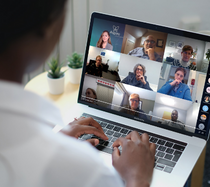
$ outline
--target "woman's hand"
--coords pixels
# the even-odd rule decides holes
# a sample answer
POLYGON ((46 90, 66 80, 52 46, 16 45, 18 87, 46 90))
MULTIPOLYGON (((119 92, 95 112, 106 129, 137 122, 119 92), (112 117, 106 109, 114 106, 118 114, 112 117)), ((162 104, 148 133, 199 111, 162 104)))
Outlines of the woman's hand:
POLYGON ((180 80, 176 79, 174 81, 169 84, 172 86, 176 86, 180 84, 182 82, 180 80))
MULTIPOLYGON (((82 118, 76 119, 68 125, 63 128, 60 132, 61 132, 67 135, 77 138, 84 134, 93 134, 99 137, 104 140, 108 140, 108 138, 104 133, 102 128, 99 124, 99 123, 94 120, 94 119, 90 117, 86 118, 84 117, 80 117, 82 118)), ((86 141, 90 142, 92 145, 96 146, 99 142, 99 140, 97 139, 90 139, 86 141)))

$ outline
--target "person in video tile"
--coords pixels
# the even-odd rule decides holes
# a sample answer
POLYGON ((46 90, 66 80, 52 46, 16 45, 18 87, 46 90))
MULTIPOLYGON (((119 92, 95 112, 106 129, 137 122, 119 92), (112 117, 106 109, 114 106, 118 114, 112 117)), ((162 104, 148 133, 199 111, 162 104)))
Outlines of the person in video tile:
POLYGON ((166 120, 162 122, 162 124, 177 128, 183 130, 185 130, 185 126, 183 122, 182 124, 182 122, 178 120, 178 111, 177 110, 173 110, 171 114, 171 120, 166 120))
POLYGON ((134 93, 130 95, 129 100, 129 106, 127 106, 119 111, 125 113, 126 113, 130 115, 132 115, 145 120, 147 119, 147 117, 144 111, 139 108, 140 100, 140 98, 138 94, 134 93))
POLYGON ((186 70, 184 68, 180 67, 178 67, 175 72, 175 79, 173 80, 171 79, 164 84, 158 91, 160 93, 169 95, 175 97, 192 101, 189 86, 182 82, 186 74, 186 70))
POLYGON ((171 62, 171 65, 176 66, 182 67, 188 69, 193 70, 197 70, 196 65, 196 63, 195 62, 191 62, 190 59, 193 53, 193 48, 189 45, 185 45, 182 49, 181 55, 181 59, 179 60, 180 59, 175 59, 171 57, 167 57, 166 60, 167 62, 171 62))
POLYGON ((129 72, 129 75, 121 81, 123 83, 138 87, 150 90, 153 90, 150 87, 149 83, 147 81, 147 77, 145 76, 146 70, 144 65, 140 64, 136 64, 134 68, 133 72, 129 72))
POLYGON ((155 50, 156 41, 154 37, 155 36, 149 35, 148 35, 145 40, 144 42, 143 49, 142 47, 138 47, 132 50, 128 53, 129 55, 138 57, 146 59, 155 61, 162 62, 162 60, 161 56, 156 53, 155 50))
POLYGON ((90 88, 87 88, 85 94, 86 97, 85 100, 90 103, 96 104, 97 96, 97 95, 94 89, 90 88))
POLYGON ((96 58, 96 62, 94 63, 89 63, 86 67, 86 74, 89 74, 97 76, 102 77, 103 66, 102 63, 102 58, 99 54, 96 58))
POLYGON ((106 30, 104 31, 103 32, 100 37, 97 43, 97 47, 100 48, 111 50, 113 50, 113 47, 111 41, 110 33, 106 30))

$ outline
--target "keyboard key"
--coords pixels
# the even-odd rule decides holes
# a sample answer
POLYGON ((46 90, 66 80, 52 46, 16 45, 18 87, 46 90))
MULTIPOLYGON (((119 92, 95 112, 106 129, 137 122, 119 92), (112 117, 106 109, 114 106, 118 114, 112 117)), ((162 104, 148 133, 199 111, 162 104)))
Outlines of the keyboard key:
POLYGON ((173 154, 174 150, 169 148, 167 148, 166 153, 173 154))
POLYGON ((158 159, 159 158, 155 156, 155 163, 158 159))
POLYGON ((107 137, 110 138, 106 141, 111 141, 112 137, 112 136, 107 135, 107 137))
POLYGON ((164 153, 160 151, 157 153, 158 158, 159 157, 164 157, 165 153, 164 153))
POLYGON ((129 130, 127 134, 131 133, 133 131, 129 130))
POLYGON ((112 148, 108 148, 101 145, 97 145, 96 148, 101 151, 111 154, 112 154, 112 148))
POLYGON ((176 163, 171 161, 160 158, 157 160, 157 164, 158 163, 172 167, 174 167, 176 163))
POLYGON ((126 129, 121 129, 120 133, 127 134, 128 130, 126 129))
POLYGON ((157 144, 164 145, 166 141, 162 140, 158 140, 157 144))
POLYGON ((82 139, 87 140, 87 139, 91 139, 92 135, 90 134, 84 134, 82 137, 82 139))
POLYGON ((106 147, 111 147, 112 149, 112 146, 113 142, 104 141, 104 144, 102 144, 106 147))
POLYGON ((113 135, 114 133, 114 131, 108 130, 106 133, 106 135, 113 135))
POLYGON ((166 154, 164 158, 170 160, 171 160, 173 156, 174 155, 166 154))
POLYGON ((176 144, 172 147, 175 149, 180 150, 178 151, 182 151, 186 148, 180 145, 176 144))
POLYGON ((122 135, 120 133, 116 132, 112 135, 115 137, 120 137, 122 135))
POLYGON ((104 128, 102 128, 105 134, 107 131, 107 129, 103 127, 104 128))
POLYGON ((150 140, 150 142, 155 143, 159 140, 158 139, 153 137, 151 137, 150 140))
POLYGON ((96 139, 94 138, 99 139, 99 137, 95 135, 92 135, 91 139, 96 139))
POLYGON ((99 139, 99 144, 102 145, 105 141, 101 139, 99 139))
POLYGON ((112 129, 114 128, 114 125, 108 124, 106 127, 106 128, 111 130, 112 129))
POLYGON ((100 124, 100 123, 104 123, 100 121, 101 120, 93 119, 96 121, 100 124))
POLYGON ((159 164, 156 164, 155 168, 162 171, 164 168, 164 166, 159 164))
POLYGON ((172 172, 173 168, 166 166, 164 170, 165 172, 170 173, 172 172))
POLYGON ((113 130, 117 132, 118 132, 122 129, 119 127, 118 127, 115 126, 113 130))
POLYGON ((182 153, 183 152, 175 151, 174 154, 174 159, 173 157, 172 161, 177 162, 180 157, 182 153))
POLYGON ((125 138, 127 135, 125 134, 123 134, 120 136, 125 138))
POLYGON ((111 142, 115 142, 118 138, 114 138, 114 136, 111 140, 111 142))
POLYGON ((99 123, 101 126, 102 127, 106 127, 107 125, 107 123, 103 122, 99 123))
POLYGON ((173 143, 169 142, 168 142, 164 145, 167 147, 172 147, 173 145, 173 143))
POLYGON ((159 146, 158 150, 159 150, 164 152, 166 149, 167 148, 163 146, 159 146))

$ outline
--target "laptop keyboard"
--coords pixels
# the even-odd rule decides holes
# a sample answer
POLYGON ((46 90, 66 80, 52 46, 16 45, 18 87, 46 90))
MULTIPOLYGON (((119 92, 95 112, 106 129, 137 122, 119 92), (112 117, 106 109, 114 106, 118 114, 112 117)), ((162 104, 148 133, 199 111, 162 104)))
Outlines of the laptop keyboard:
MULTIPOLYGON (((161 136, 148 132, 138 129, 130 127, 114 122, 97 117, 85 113, 81 116, 87 117, 91 117, 97 121, 101 126, 103 128, 104 132, 109 139, 107 141, 103 140, 96 136, 92 134, 85 134, 79 137, 79 139, 84 140, 95 138, 99 139, 99 144, 95 147, 99 150, 107 153, 112 154, 112 144, 120 137, 126 137, 130 132, 134 130, 138 132, 140 135, 146 132, 149 136, 149 141, 156 144, 155 164, 154 168, 169 173, 171 173, 176 164, 176 163, 179 159, 187 144, 187 143, 182 142, 161 136)), ((118 150, 122 151, 120 146, 118 150)))

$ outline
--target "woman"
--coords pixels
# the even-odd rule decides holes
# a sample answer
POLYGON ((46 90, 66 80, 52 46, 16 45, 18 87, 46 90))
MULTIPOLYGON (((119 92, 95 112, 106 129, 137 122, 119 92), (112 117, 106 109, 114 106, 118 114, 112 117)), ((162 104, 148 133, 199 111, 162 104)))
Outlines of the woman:
POLYGON ((184 68, 180 67, 178 67, 175 72, 175 78, 174 80, 170 80, 166 82, 158 92, 161 93, 176 97, 187 100, 192 101, 189 86, 182 82, 186 74, 186 70, 184 68))
POLYGON ((102 62, 102 58, 99 54, 96 58, 96 62, 94 63, 88 64, 86 67, 86 73, 89 74, 96 76, 102 77, 103 65, 101 64, 102 62))
POLYGON ((150 87, 148 82, 147 81, 147 77, 145 76, 146 70, 144 65, 140 64, 136 64, 134 68, 133 73, 129 72, 129 74, 126 78, 121 81, 123 83, 127 84, 141 88, 147 89, 149 90, 153 90, 150 87))
POLYGON ((106 30, 104 31, 103 32, 100 37, 97 43, 97 47, 100 48, 111 50, 113 50, 113 47, 111 42, 110 33, 106 30))
MULTIPOLYGON (((103 139, 108 140, 101 127, 93 118, 80 118, 65 126, 66 128, 56 134, 52 130, 52 126, 59 125, 64 126, 63 120, 59 110, 54 104, 36 94, 24 90, 21 84, 24 75, 33 71, 45 62, 51 53, 59 39, 64 23, 66 12, 66 0, 12 0, 8 1, 1 1, 0 21, 1 25, 0 34, 0 129, 1 144, 0 149, 0 171, 1 175, 0 186, 43 187, 57 186, 61 187, 68 186, 72 186, 76 187, 89 185, 92 187, 101 186, 123 186, 120 177, 114 172, 106 167, 95 149, 86 143, 77 140, 76 138, 85 133, 94 134, 103 139)), ((142 146, 141 153, 130 154, 132 149, 125 145, 122 146, 125 154, 123 158, 119 155, 114 159, 113 163, 127 184, 135 182, 138 186, 143 183, 149 184, 152 174, 154 163, 155 144, 152 149, 149 143, 149 138, 146 134, 141 137, 142 146), (149 169, 141 166, 146 162, 150 165, 149 169), (135 160, 135 166, 126 160, 135 160), (141 158, 141 164, 136 168, 139 158, 141 158), (141 182, 139 179, 139 172, 141 175, 141 182), (135 177, 130 172, 136 173, 135 177)), ((136 151, 139 150, 140 137, 137 132, 131 132, 130 137, 136 151), (133 136, 137 136, 137 141, 133 140, 133 136)), ((88 140, 94 145, 100 143, 98 139, 88 140)), ((117 154, 119 151, 116 144, 113 153, 117 154)))
POLYGON ((85 99, 87 102, 95 104, 93 103, 95 103, 97 99, 97 95, 94 89, 90 88, 87 88, 85 93, 86 97, 86 99, 85 99))
POLYGON ((181 59, 175 59, 171 57, 167 57, 166 60, 166 61, 171 63, 171 65, 176 66, 182 67, 186 69, 195 70, 197 70, 196 64, 195 62, 191 62, 190 58, 192 57, 193 52, 193 48, 189 45, 185 45, 182 49, 181 55, 181 59))

